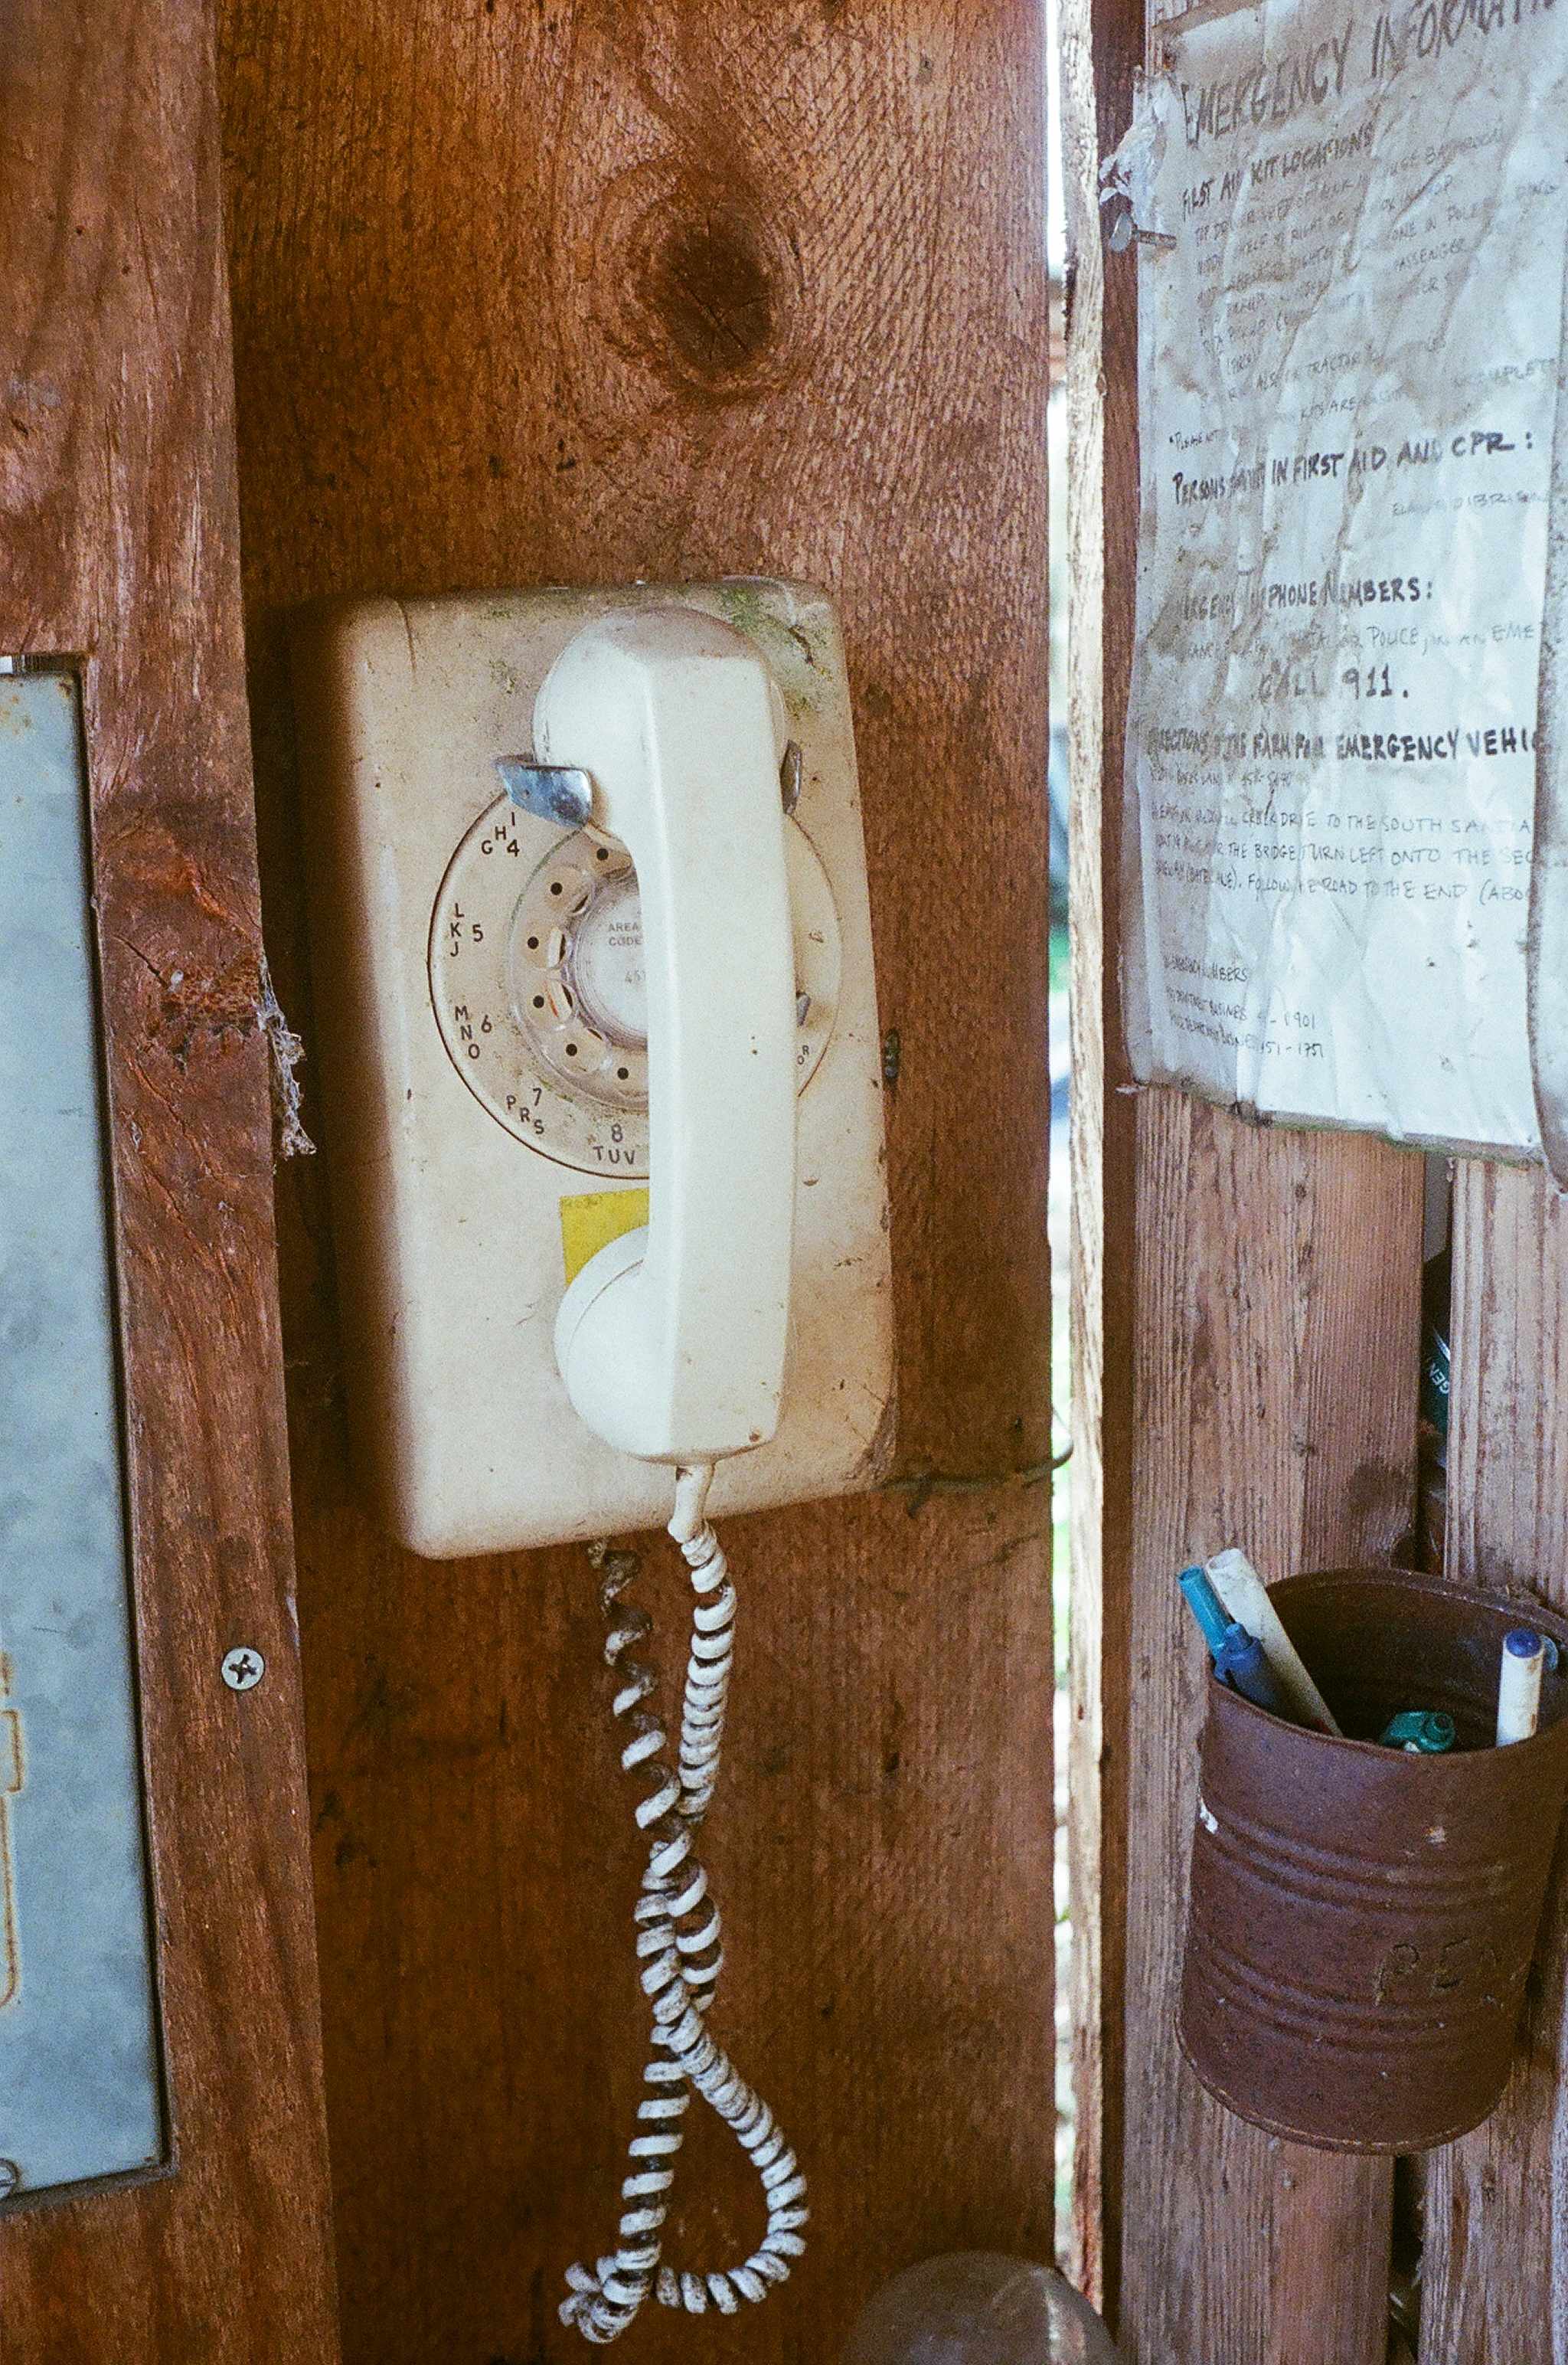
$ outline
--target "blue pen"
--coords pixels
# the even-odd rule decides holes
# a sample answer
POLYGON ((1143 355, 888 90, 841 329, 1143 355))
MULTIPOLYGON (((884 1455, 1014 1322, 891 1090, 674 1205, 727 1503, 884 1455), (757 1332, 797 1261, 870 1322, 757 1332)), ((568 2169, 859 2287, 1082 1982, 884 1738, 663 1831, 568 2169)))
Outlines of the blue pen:
POLYGON ((1179 1585, 1202 1630, 1217 1676, 1250 1702, 1289 1721, 1288 1711, 1260 1643, 1238 1621, 1228 1618, 1202 1566, 1192 1566, 1179 1575, 1179 1585))
POLYGON ((1215 1654, 1224 1642, 1233 1621, 1220 1601, 1202 1565, 1193 1565, 1180 1573, 1178 1583, 1203 1632, 1211 1655, 1215 1654))
POLYGON ((1283 1720, 1289 1721, 1288 1711, 1260 1644, 1237 1621, 1230 1626, 1225 1642, 1213 1656, 1216 1674, 1250 1702, 1283 1720))

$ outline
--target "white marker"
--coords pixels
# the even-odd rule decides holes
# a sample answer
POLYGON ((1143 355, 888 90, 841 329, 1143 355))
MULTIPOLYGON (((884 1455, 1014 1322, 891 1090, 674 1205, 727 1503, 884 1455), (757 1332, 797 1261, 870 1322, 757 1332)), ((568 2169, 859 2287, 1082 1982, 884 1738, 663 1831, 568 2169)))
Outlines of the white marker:
POLYGON ((1540 1633, 1524 1628, 1510 1630, 1505 1636, 1501 1655, 1496 1728, 1496 1745, 1506 1745, 1532 1737, 1538 1728, 1545 1644, 1540 1633))
POLYGON ((1204 1571, 1226 1610, 1259 1642, 1282 1696, 1299 1721, 1329 1735, 1342 1737, 1341 1731, 1286 1631, 1259 1575, 1242 1552, 1229 1547, 1204 1564, 1204 1571))

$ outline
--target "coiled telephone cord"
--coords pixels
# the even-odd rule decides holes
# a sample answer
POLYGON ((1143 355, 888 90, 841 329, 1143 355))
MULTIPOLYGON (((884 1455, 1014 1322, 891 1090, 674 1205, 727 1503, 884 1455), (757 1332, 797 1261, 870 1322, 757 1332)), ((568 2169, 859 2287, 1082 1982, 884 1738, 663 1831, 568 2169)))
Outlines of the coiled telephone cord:
POLYGON ((634 1811, 650 1850, 635 1912, 641 1984, 651 2007, 653 2046, 624 2177, 617 2249, 591 2270, 574 2264, 559 2315, 594 2344, 606 2345, 630 2326, 653 2287, 661 2304, 700 2315, 711 2304, 728 2315, 785 2281, 804 2247, 806 2179, 767 2106, 743 2079, 703 2026, 722 1963, 720 1917, 694 1844, 717 1781, 732 1661, 735 1597, 723 1552, 704 1515, 711 1464, 678 1470, 676 1509, 668 1530, 688 1561, 696 1598, 684 1692, 678 1769, 668 1764, 666 1732, 653 1705, 657 1677, 633 1653, 652 1630, 647 1614, 621 1601, 639 1566, 634 1555, 597 1548, 602 1606, 610 1624, 604 1655, 620 1680, 612 1709, 631 1735, 621 1751, 622 1768, 653 1780, 634 1811), (663 2229, 690 2092, 693 2087, 732 2130, 760 2176, 768 2217, 762 2243, 742 2265, 700 2273, 661 2264, 663 2229))

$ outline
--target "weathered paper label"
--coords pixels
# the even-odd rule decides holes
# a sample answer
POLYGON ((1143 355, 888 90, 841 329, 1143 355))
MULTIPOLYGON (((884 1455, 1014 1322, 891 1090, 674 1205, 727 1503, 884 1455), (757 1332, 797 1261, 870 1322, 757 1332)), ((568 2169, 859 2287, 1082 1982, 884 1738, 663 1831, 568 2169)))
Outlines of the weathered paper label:
POLYGON ((1150 81, 1138 173, 1142 499, 1137 652, 1128 731, 1126 1005, 1134 1072, 1278 1115, 1540 1154, 1525 995, 1543 590, 1568 207, 1568 8, 1518 0, 1423 0, 1392 10, 1271 0, 1170 33, 1168 71, 1150 81))

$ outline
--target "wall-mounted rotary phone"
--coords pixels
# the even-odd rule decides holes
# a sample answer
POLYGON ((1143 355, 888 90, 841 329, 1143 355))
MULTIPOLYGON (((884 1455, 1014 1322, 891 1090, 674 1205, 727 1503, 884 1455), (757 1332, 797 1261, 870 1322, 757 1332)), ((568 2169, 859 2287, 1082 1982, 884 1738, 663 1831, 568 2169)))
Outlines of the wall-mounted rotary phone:
POLYGON ((875 1484, 890 1454, 891 1328, 878 1032, 863 846, 843 647, 830 602, 804 586, 751 578, 710 585, 327 604, 299 620, 294 665, 310 847, 314 962, 352 1428, 364 1478, 384 1521, 413 1551, 442 1558, 583 1538, 668 1519, 697 1590, 678 1761, 670 1764, 647 1670, 631 1655, 644 1622, 620 1606, 627 1560, 599 1552, 627 1769, 638 1774, 648 1858, 637 1910, 638 1965, 655 2030, 614 2253, 573 2272, 563 2315, 599 2343, 626 2327, 649 2292, 694 2312, 762 2297, 802 2247, 803 2181, 783 2135, 707 2032, 720 1930, 695 1846, 717 1774, 734 1599, 706 1510, 756 1508, 875 1484), (700 2274, 663 2265, 661 2231, 683 2113, 695 2088, 733 2128, 762 2177, 768 2229, 744 2266, 700 2274))

